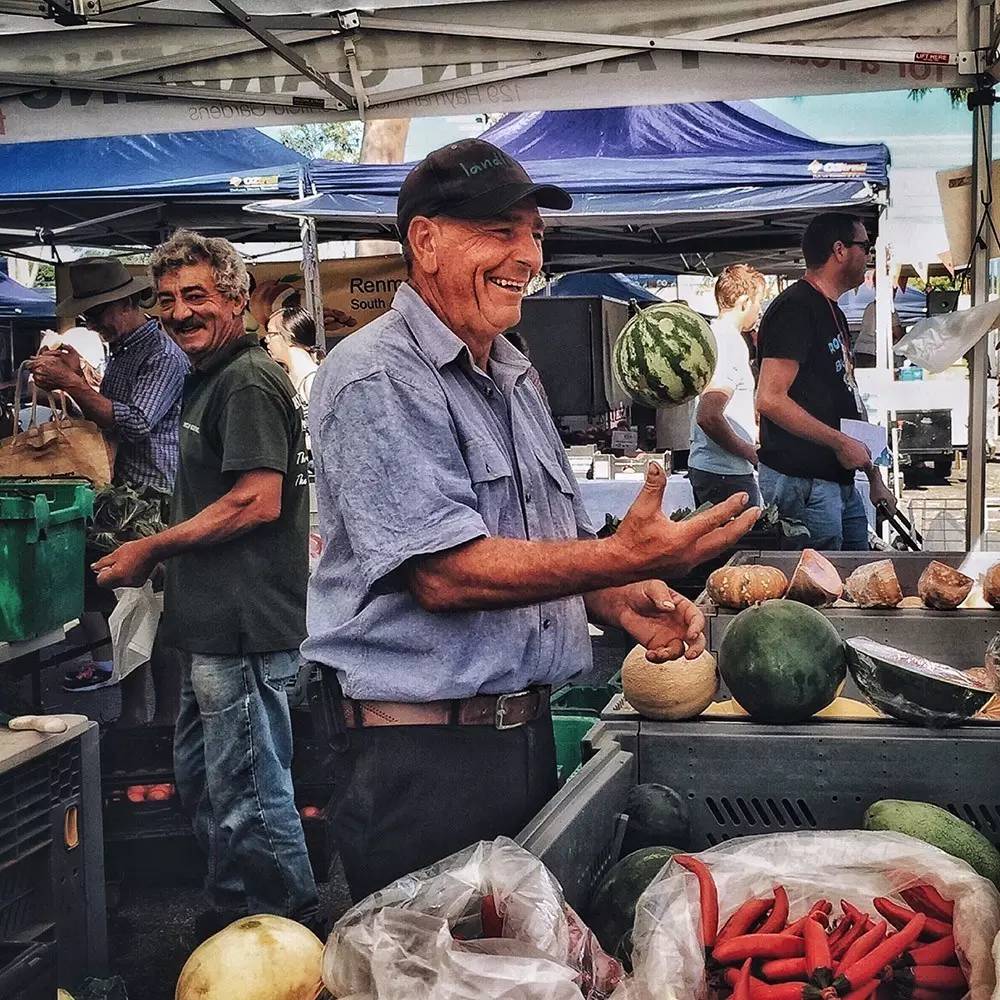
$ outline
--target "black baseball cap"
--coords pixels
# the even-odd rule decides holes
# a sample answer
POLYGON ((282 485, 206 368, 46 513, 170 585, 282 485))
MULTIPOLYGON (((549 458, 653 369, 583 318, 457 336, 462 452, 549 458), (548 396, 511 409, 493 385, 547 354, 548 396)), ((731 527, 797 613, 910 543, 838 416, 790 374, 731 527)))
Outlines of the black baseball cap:
POLYGON ((440 215, 464 219, 489 219, 497 216, 522 199, 532 195, 539 207, 566 210, 572 207, 572 198, 566 191, 555 185, 534 183, 521 164, 499 148, 482 139, 464 139, 441 148, 431 153, 411 170, 400 188, 397 204, 397 224, 401 239, 405 240, 410 222, 416 216, 434 217, 440 215))

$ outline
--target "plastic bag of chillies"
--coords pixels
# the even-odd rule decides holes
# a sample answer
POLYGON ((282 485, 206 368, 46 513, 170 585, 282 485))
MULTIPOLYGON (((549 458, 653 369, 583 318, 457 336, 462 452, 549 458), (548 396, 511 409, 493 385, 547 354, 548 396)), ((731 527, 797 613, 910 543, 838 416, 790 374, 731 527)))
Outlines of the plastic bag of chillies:
POLYGON ((877 1000, 957 1000, 966 994, 968 985, 957 958, 952 923, 954 905, 928 884, 919 884, 901 892, 909 907, 886 897, 873 897, 872 906, 882 919, 876 920, 846 900, 840 900, 840 916, 832 920, 834 905, 826 899, 816 901, 805 915, 789 923, 789 897, 783 886, 775 885, 773 896, 751 897, 738 907, 720 929, 718 895, 709 867, 695 857, 681 856, 673 860, 697 877, 699 892, 699 926, 710 984, 719 996, 739 1000, 868 1000, 877 995, 877 1000))

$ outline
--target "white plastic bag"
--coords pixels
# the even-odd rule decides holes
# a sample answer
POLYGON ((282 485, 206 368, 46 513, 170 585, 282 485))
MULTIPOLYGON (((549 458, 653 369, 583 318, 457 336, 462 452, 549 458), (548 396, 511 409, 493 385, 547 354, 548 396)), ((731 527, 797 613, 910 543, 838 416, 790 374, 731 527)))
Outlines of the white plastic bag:
POLYGON ((983 337, 996 326, 1000 315, 1000 299, 969 309, 958 312, 934 316, 918 321, 896 344, 893 349, 894 353, 902 354, 915 364, 933 374, 943 371, 962 358, 983 337))
MULTIPOLYGON (((710 869, 719 891, 719 926, 749 897, 771 894, 776 883, 784 886, 790 896, 789 922, 801 916, 819 899, 829 899, 837 908, 844 898, 876 919, 881 919, 871 904, 874 897, 891 895, 924 881, 955 902, 954 921, 957 954, 970 986, 970 1000, 989 1000, 997 983, 990 949, 1000 928, 1000 896, 992 883, 978 875, 968 864, 913 838, 897 833, 849 831, 803 832, 740 838, 697 855, 710 869)), ((708 996, 704 972, 704 953, 699 944, 699 895, 695 878, 671 860, 638 901, 633 938, 633 981, 613 998, 618 1000, 700 1000, 708 996)))
POLYGON ((163 594, 154 592, 151 582, 147 581, 141 588, 115 588, 117 603, 109 616, 108 623, 113 650, 114 670, 113 679, 119 681, 138 667, 150 660, 161 614, 163 609, 163 594))
POLYGON ((327 942, 323 959, 323 981, 334 997, 367 1000, 485 1000, 503 998, 514 1000, 599 1000, 611 993, 621 977, 621 966, 602 952, 595 938, 563 899, 558 883, 538 859, 505 837, 491 842, 481 842, 433 866, 403 878, 356 905, 337 922, 327 942), (483 930, 483 897, 490 897, 503 922, 502 936, 465 941, 483 930))

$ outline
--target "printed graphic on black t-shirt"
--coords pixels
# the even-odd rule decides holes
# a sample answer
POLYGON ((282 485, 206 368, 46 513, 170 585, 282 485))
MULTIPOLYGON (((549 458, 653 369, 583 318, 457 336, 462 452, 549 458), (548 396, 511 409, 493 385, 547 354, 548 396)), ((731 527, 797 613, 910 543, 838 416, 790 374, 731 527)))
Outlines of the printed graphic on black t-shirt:
MULTIPOLYGON (((863 415, 852 369, 845 359, 848 355, 848 322, 839 307, 806 281, 798 281, 775 299, 762 319, 758 339, 759 359, 778 358, 798 361, 799 370, 789 390, 789 397, 814 417, 839 431, 841 419, 861 419, 863 415)), ((832 450, 790 433, 762 415, 760 421, 761 446, 759 454, 761 463, 786 475, 848 483, 853 481, 854 473, 841 467, 832 450)))

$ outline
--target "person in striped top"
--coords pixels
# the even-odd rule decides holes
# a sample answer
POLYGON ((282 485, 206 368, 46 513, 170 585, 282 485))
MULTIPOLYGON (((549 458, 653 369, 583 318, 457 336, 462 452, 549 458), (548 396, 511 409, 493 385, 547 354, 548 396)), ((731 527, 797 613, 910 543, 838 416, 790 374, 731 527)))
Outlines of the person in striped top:
POLYGON ((66 390, 87 417, 101 427, 117 445, 114 473, 115 483, 126 483, 143 493, 151 491, 165 502, 172 491, 178 463, 178 440, 181 397, 189 363, 181 349, 165 334, 158 319, 146 316, 141 307, 142 296, 150 286, 148 279, 132 276, 118 260, 107 258, 84 258, 69 266, 71 294, 56 307, 61 316, 79 316, 107 342, 111 351, 99 392, 84 377, 80 355, 66 343, 40 353, 30 364, 36 384, 45 391, 66 390))

